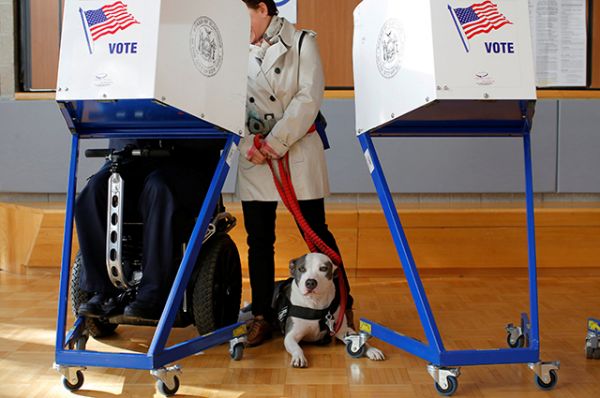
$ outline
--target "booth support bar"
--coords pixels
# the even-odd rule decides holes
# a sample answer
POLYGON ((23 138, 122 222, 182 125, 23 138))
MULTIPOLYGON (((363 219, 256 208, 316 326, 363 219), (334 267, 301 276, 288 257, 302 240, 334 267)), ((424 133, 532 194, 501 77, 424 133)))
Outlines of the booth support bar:
MULTIPOLYGON (((68 294, 70 270, 70 264, 72 252, 72 242, 75 198, 77 185, 77 169, 79 157, 79 136, 73 133, 71 143, 71 154, 69 171, 64 231, 62 259, 61 267, 57 322, 56 335, 56 350, 62 350, 65 344, 65 335, 68 301, 68 294)), ((57 364, 59 362, 57 357, 57 364)))
POLYGON ((151 356, 160 356, 163 352, 177 313, 178 308, 182 301, 184 292, 187 285, 202 246, 202 240, 220 196, 226 178, 230 168, 231 152, 235 150, 241 138, 234 134, 230 134, 227 140, 219 161, 209 188, 202 205, 201 210, 179 269, 169 295, 148 353, 151 356))
POLYGON ((444 346, 429 303, 417 269, 405 234, 386 180, 371 137, 368 132, 358 136, 364 154, 367 159, 369 170, 381 202, 386 219, 399 256, 422 324, 430 347, 438 353, 444 351, 444 346))
POLYGON ((530 335, 529 343, 532 348, 537 348, 539 357, 539 315, 538 292, 537 269, 536 246, 535 226, 534 203, 533 174, 531 147, 531 138, 529 132, 523 136, 525 172, 527 219, 528 250, 529 270, 530 315, 530 335))

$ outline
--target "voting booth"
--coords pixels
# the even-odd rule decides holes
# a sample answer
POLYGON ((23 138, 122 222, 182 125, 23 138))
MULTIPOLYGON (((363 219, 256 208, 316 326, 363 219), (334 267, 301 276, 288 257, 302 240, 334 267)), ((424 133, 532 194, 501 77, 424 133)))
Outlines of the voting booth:
POLYGON ((156 379, 160 392, 167 395, 175 393, 179 386, 178 367, 164 367, 183 358, 228 341, 239 348, 245 333, 245 326, 241 324, 232 325, 203 336, 170 347, 166 345, 206 232, 216 207, 239 140, 244 133, 248 43, 250 25, 247 8, 238 0, 203 1, 184 0, 65 0, 57 91, 57 100, 72 135, 72 145, 69 176, 56 341, 56 368, 63 376, 63 383, 69 390, 77 390, 83 383, 83 369, 93 366, 150 370, 156 379), (70 264, 72 254, 73 212, 80 140, 96 138, 152 139, 217 139, 225 143, 212 180, 148 352, 139 354, 96 352, 85 349, 86 334, 84 318, 78 318, 70 331, 66 333, 70 264))
POLYGON ((361 320, 361 333, 383 340, 430 362, 428 370, 440 395, 452 395, 457 389, 460 366, 486 364, 528 363, 535 373, 537 385, 546 389, 556 385, 558 363, 542 363, 539 357, 538 309, 532 174, 530 136, 536 96, 533 60, 527 2, 520 0, 484 0, 478 3, 465 0, 436 1, 363 0, 355 10, 354 65, 357 134, 375 185, 427 339, 425 343, 401 334, 369 320, 361 320), (526 184, 530 303, 529 314, 523 314, 520 326, 509 325, 507 340, 512 349, 453 351, 445 349, 378 157, 372 137, 437 137, 516 137, 523 140, 526 184))

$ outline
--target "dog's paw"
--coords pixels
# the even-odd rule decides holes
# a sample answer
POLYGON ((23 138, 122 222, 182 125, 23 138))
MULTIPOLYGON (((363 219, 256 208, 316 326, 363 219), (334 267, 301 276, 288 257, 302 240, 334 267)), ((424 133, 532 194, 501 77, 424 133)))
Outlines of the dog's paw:
POLYGON ((385 360, 385 356, 383 352, 380 350, 374 347, 368 347, 367 352, 366 350, 366 355, 370 360, 377 361, 381 361, 385 360))
POLYGON ((291 366, 295 368, 306 368, 308 365, 307 359, 302 352, 301 353, 293 355, 292 354, 291 366))

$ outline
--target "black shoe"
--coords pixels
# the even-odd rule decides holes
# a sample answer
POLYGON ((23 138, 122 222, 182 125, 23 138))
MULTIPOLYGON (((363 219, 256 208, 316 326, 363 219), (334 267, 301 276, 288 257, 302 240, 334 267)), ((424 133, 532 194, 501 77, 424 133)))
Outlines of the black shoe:
POLYGON ((123 315, 126 317, 138 319, 149 320, 159 320, 163 310, 163 306, 154 305, 150 305, 145 303, 141 303, 136 300, 125 307, 123 315))
POLYGON ((88 317, 97 318, 105 315, 104 305, 107 299, 105 295, 101 293, 96 294, 89 300, 87 302, 80 305, 78 311, 78 315, 88 317))

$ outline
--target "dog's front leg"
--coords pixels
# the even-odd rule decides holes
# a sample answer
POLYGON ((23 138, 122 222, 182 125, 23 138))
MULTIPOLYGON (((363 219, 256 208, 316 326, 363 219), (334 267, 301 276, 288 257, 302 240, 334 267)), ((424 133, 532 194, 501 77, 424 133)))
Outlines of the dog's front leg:
POLYGON ((284 344, 286 349, 288 353, 292 356, 291 365, 296 368, 306 368, 308 365, 307 360, 299 343, 302 339, 302 336, 296 333, 291 332, 286 335, 284 340, 284 344))

